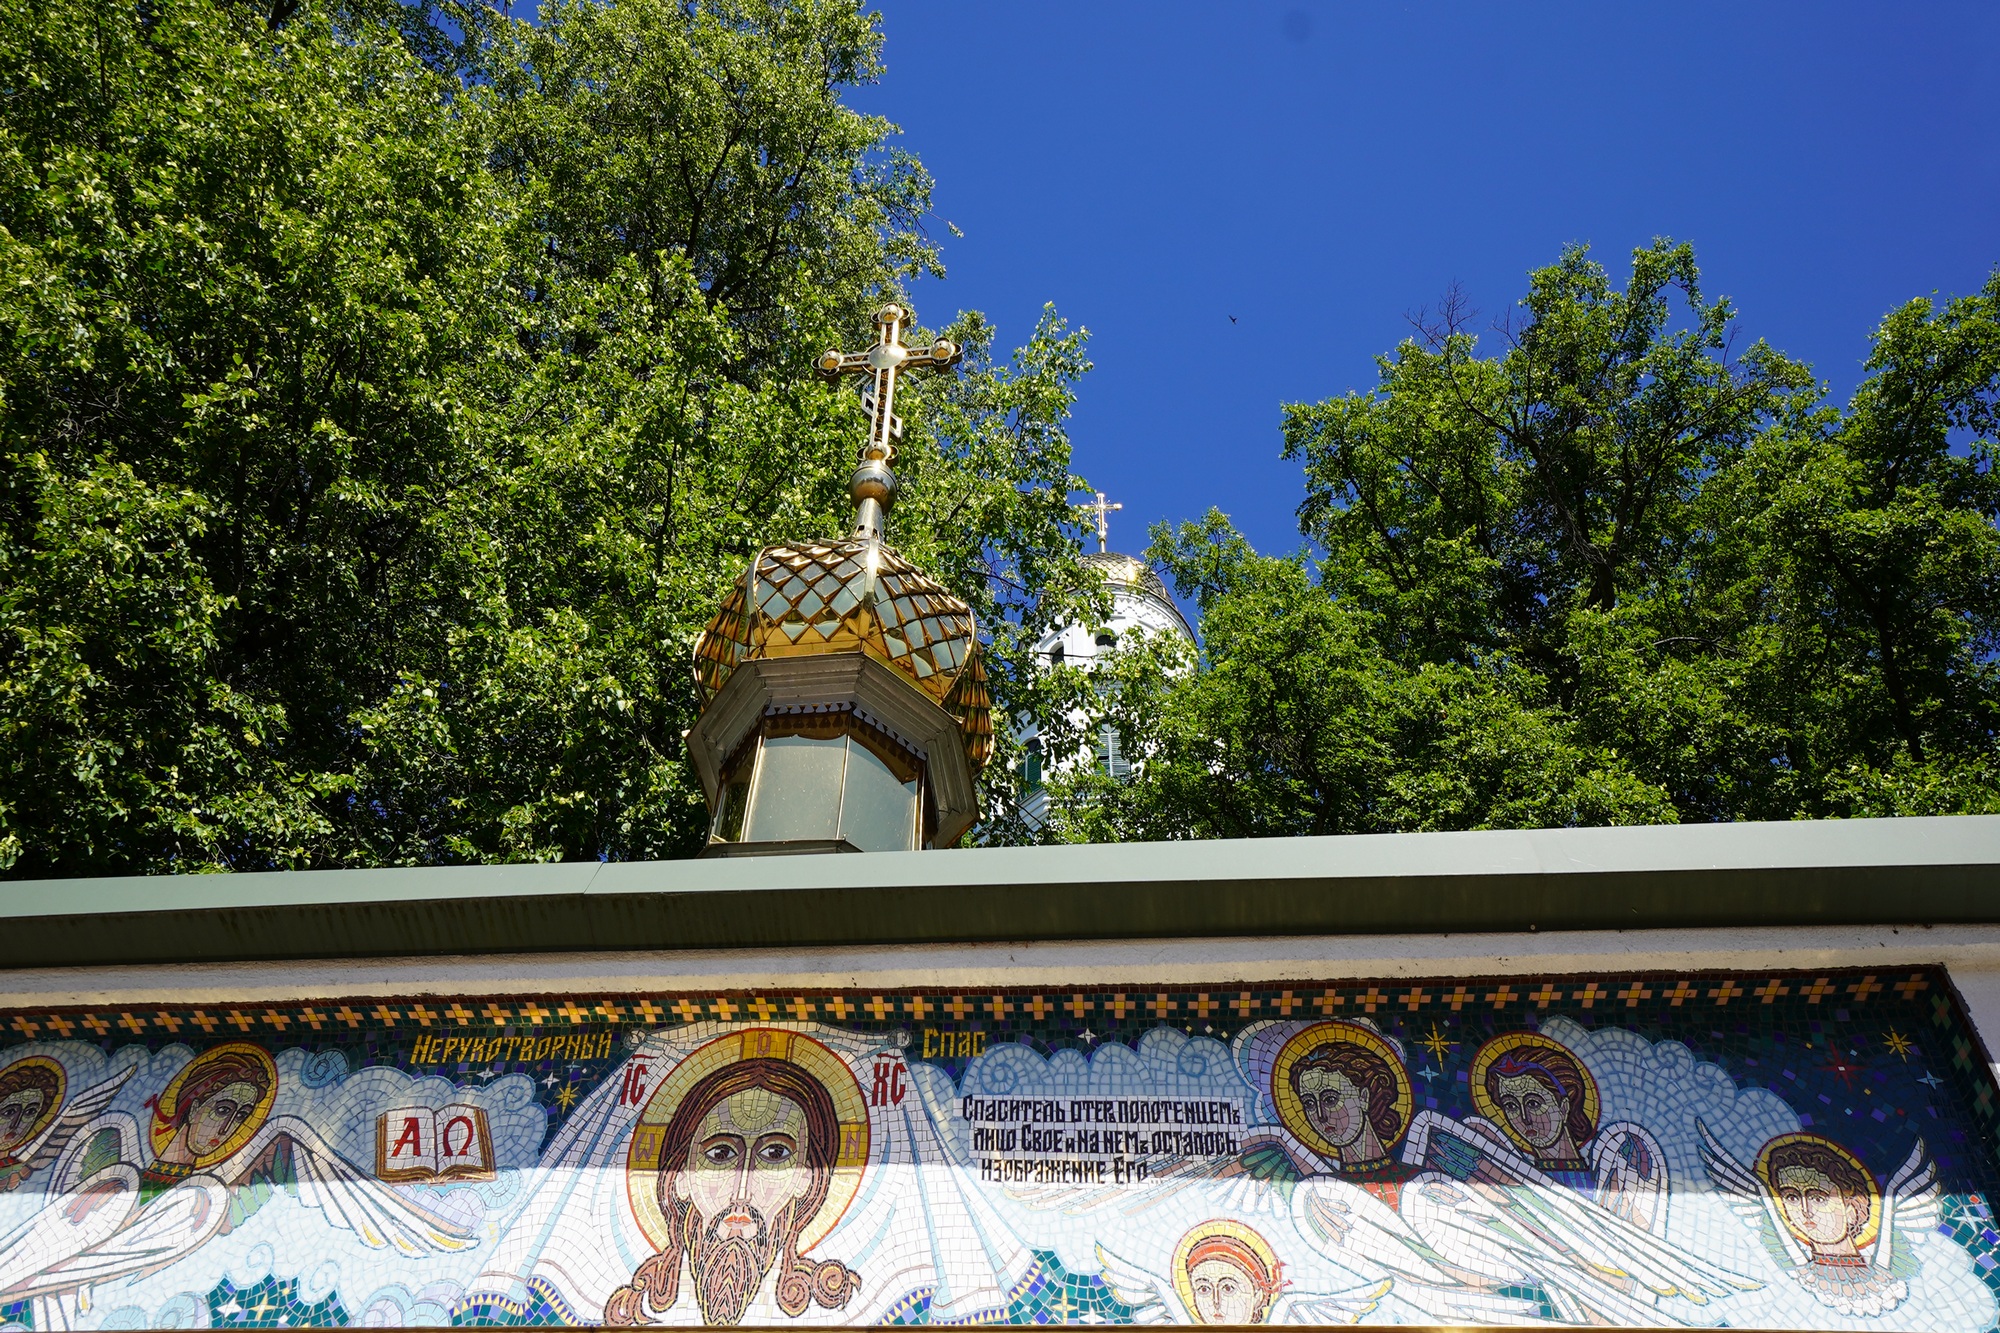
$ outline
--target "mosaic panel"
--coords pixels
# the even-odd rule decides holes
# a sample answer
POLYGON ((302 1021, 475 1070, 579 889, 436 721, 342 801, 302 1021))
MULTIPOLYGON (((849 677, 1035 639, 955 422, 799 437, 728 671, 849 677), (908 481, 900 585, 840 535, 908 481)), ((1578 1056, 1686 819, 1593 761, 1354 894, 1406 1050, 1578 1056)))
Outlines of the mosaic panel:
POLYGON ((354 998, 281 1005, 140 1006, 0 1014, 0 1326, 32 1329, 388 1325, 1127 1323, 1415 1323, 1986 1330, 1996 1327, 1995 1100, 1985 1055, 1943 970, 1651 975, 1021 990, 354 998))

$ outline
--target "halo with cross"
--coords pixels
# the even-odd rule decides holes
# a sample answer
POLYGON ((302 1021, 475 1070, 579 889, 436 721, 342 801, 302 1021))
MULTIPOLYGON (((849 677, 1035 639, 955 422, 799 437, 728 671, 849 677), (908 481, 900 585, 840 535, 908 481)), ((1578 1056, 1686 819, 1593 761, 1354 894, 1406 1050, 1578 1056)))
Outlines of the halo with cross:
POLYGON ((627 1158, 627 1194, 635 1217, 655 1248, 666 1249, 673 1241, 673 1229, 660 1207, 659 1174, 677 1166, 662 1159, 666 1129, 686 1096, 700 1080, 719 1069, 746 1059, 770 1059, 794 1064, 828 1091, 834 1102, 839 1138, 824 1204, 800 1229, 798 1249, 805 1253, 832 1230, 857 1195, 869 1154, 870 1126, 863 1092, 849 1064, 827 1046, 799 1033, 777 1028, 752 1027, 721 1036, 695 1049, 664 1078, 635 1122, 627 1158))

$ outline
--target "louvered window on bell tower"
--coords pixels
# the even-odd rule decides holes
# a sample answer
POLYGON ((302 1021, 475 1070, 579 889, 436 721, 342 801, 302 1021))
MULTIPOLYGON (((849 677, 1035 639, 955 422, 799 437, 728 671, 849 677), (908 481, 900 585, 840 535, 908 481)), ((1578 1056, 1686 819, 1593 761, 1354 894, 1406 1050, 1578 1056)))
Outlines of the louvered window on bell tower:
POLYGON ((1122 754, 1116 727, 1108 723, 1100 729, 1096 750, 1096 758, 1099 769, 1115 780, 1123 781, 1130 777, 1130 764, 1122 754))

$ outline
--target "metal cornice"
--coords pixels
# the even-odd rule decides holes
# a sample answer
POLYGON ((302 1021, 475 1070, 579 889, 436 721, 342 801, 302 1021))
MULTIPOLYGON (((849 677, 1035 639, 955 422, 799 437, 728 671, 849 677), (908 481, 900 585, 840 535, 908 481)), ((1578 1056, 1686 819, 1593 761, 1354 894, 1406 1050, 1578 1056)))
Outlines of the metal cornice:
POLYGON ((1499 931, 1809 925, 2000 924, 2000 815, 1949 818, 1424 834, 694 860, 26 881, 0 885, 0 967, 617 949, 800 946, 1109 938, 1466 933, 1499 931))

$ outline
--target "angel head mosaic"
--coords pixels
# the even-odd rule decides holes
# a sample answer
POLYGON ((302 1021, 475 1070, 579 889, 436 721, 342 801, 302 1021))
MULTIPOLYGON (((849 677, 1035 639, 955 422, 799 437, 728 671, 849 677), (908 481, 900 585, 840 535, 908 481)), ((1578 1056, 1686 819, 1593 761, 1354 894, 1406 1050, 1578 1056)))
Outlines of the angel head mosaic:
POLYGON ((1942 970, 1909 973, 1480 980, 1116 991, 505 998, 6 1014, 0 1056, 0 1326, 29 1328, 990 1323, 1411 1323, 1987 1330, 1996 1327, 1995 1104, 1984 1055, 1942 970))

